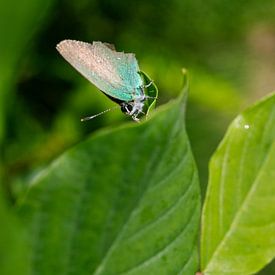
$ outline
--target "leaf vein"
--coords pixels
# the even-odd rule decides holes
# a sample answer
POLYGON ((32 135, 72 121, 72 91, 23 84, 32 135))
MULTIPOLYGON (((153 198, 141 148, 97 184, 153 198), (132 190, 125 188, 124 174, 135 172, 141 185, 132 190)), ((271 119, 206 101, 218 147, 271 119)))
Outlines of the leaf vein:
MULTIPOLYGON (((121 230, 116 237, 105 255, 105 257, 94 271, 94 275, 100 274, 103 269, 103 267, 108 258, 111 253, 115 248, 117 245, 119 240, 123 234, 126 229, 128 224, 130 221, 136 207, 139 203, 142 197, 146 191, 147 190, 146 188, 145 188, 143 193, 141 194, 139 200, 138 198, 137 204, 131 211, 127 219, 121 229, 121 230)), ((168 140, 169 142, 170 143, 172 139, 171 137, 176 133, 173 132, 177 131, 177 123, 174 123, 172 127, 172 131, 169 132, 168 140)), ((154 160, 155 156, 154 154, 151 154, 150 162, 151 164, 154 160)), ((165 155, 169 148, 169 146, 166 146, 165 150, 163 150, 163 156, 165 155)), ((161 158, 157 158, 159 159, 158 166, 159 167, 163 159, 161 158)), ((148 164, 147 168, 147 172, 149 172, 150 168, 148 164)), ((151 185, 149 184, 147 184, 147 188, 151 185)), ((153 170, 155 171, 159 170, 157 169, 153 170)), ((146 172, 143 174, 147 174, 146 172)))
POLYGON ((270 146, 269 151, 266 155, 264 160, 262 163, 257 176, 254 180, 251 185, 252 186, 247 194, 240 207, 238 212, 232 221, 232 222, 229 229, 222 239, 214 253, 212 255, 208 262, 207 266, 205 267, 205 271, 207 271, 207 267, 211 264, 211 260, 214 259, 219 252, 223 247, 224 243, 227 241, 231 234, 234 230, 238 223, 241 215, 243 214, 243 210, 246 208, 246 204, 247 202, 253 194, 255 189, 256 189, 258 181, 260 177, 262 172, 262 167, 263 169, 264 165, 268 159, 269 156, 271 152, 271 148, 270 146))
MULTIPOLYGON (((192 221, 196 215, 191 215, 190 216, 186 223, 179 233, 179 234, 175 236, 176 237, 172 239, 171 242, 160 250, 154 255, 148 258, 141 262, 137 265, 125 271, 122 271, 124 272, 119 274, 123 275, 129 274, 129 272, 133 272, 134 270, 139 269, 144 266, 147 265, 148 265, 155 260, 160 258, 176 241, 182 236, 183 236, 186 231, 192 223, 192 221)), ((198 205, 196 205, 196 207, 194 211, 193 210, 193 214, 196 212, 198 205)))
POLYGON ((192 178, 189 185, 173 204, 162 212, 160 216, 159 216, 154 220, 148 223, 137 231, 132 234, 129 238, 126 239, 131 240, 132 240, 138 236, 143 233, 148 229, 153 226, 160 221, 166 218, 166 216, 167 216, 173 212, 175 208, 179 205, 189 192, 192 188, 194 185, 192 184, 195 178, 194 175, 195 175, 195 171, 193 168, 192 178))

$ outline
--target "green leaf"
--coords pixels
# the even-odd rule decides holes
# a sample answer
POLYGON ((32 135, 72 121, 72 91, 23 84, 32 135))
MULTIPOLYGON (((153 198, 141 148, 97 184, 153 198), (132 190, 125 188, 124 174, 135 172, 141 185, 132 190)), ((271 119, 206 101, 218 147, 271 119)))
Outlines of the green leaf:
POLYGON ((140 123, 133 122, 117 128, 101 131, 66 152, 38 177, 32 183, 20 211, 21 215, 29 226, 30 240, 32 248, 32 271, 36 274, 137 274, 193 274, 198 268, 197 242, 200 213, 200 192, 196 166, 194 162, 185 128, 185 102, 187 93, 186 86, 183 95, 178 99, 160 108, 150 118, 140 123))
POLYGON ((4 199, 3 191, 0 185, 0 218, 1 222, 0 233, 0 274, 6 275, 15 275, 19 274, 21 275, 25 275, 29 274, 30 261, 29 256, 25 233, 22 229, 22 226, 16 218, 12 210, 8 208, 4 199))
POLYGON ((210 165, 210 179, 203 211, 202 223, 201 256, 203 274, 249 274, 257 272, 275 256, 275 244, 274 240, 275 224, 275 95, 273 94, 245 111, 234 120, 220 145, 211 160, 210 165))
POLYGON ((268 275, 275 274, 275 259, 273 259, 272 262, 270 262, 266 267, 256 274, 259 275, 268 275))

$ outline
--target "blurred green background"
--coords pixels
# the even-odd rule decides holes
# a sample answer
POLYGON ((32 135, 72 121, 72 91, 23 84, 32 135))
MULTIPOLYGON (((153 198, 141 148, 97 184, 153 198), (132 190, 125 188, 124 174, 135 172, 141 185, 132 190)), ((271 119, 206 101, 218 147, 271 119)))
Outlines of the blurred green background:
POLYGON ((66 63, 55 49, 56 44, 66 38, 90 42, 97 40, 115 44, 117 50, 135 53, 141 69, 149 74, 159 88, 158 106, 178 95, 182 84, 181 67, 188 68, 190 75, 190 90, 187 113, 187 127, 195 157, 198 165, 203 192, 207 181, 207 169, 209 158, 221 139, 230 121, 245 107, 275 89, 275 1, 207 0, 141 0, 137 1, 107 0, 86 0, 70 1, 40 0, 0 1, 0 114, 1 170, 2 182, 12 203, 22 188, 22 184, 32 177, 53 159, 67 148, 80 141, 94 131, 105 126, 117 125, 128 119, 117 110, 86 123, 79 122, 81 117, 102 111, 114 104, 66 63))

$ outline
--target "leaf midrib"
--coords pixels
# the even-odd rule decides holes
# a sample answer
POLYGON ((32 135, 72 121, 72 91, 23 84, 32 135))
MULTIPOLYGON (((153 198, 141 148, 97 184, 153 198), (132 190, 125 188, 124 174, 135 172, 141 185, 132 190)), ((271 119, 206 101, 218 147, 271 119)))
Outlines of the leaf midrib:
MULTIPOLYGON (((120 231, 115 238, 109 248, 106 252, 104 257, 102 259, 93 273, 95 275, 96 275, 100 274, 104 263, 108 258, 108 257, 113 250, 118 241, 120 237, 124 231, 132 216, 136 208, 144 194, 146 193, 147 189, 150 185, 151 184, 147 184, 147 188, 144 189, 144 191, 139 198, 136 204, 131 210, 129 213, 129 215, 125 222, 120 231)), ((164 153, 163 151, 163 156, 166 154, 172 139, 171 138, 171 137, 174 133, 176 126, 178 126, 176 122, 175 124, 173 124, 172 130, 168 133, 170 133, 168 137, 169 143, 166 147, 164 153)), ((159 161, 158 166, 159 168, 161 161, 159 161)), ((151 157, 150 162, 154 159, 152 158, 151 157)), ((157 169, 153 170, 156 171, 157 169)), ((163 158, 159 159, 161 160, 163 158)))
MULTIPOLYGON (((224 175, 227 173, 223 171, 227 169, 227 167, 225 164, 226 159, 227 160, 229 152, 231 148, 233 138, 232 133, 233 135, 233 131, 231 134, 227 133, 228 138, 225 152, 222 163, 222 168, 223 166, 222 172, 223 170, 222 175, 224 175)), ((264 135, 265 137, 266 130, 271 122, 271 121, 273 117, 274 108, 270 115, 268 120, 264 127, 263 135, 261 140, 263 140, 264 135)), ((243 156, 247 149, 247 145, 251 132, 249 132, 244 144, 241 156, 241 161, 242 163, 243 156)), ((245 119, 244 116, 245 115, 241 115, 235 119, 235 123, 239 124, 239 120, 241 120, 245 119)), ((256 116, 255 120, 260 117, 261 117, 262 112, 260 110, 256 116)), ((225 176, 222 176, 221 182, 221 186, 222 188, 224 184, 224 180, 225 176)), ((208 263, 209 263, 215 253, 214 251, 208 261, 208 263)), ((221 230, 220 228, 222 223, 223 222, 219 221, 219 231, 221 230)), ((220 214, 219 217, 220 221, 222 219, 223 215, 220 214)), ((242 169, 241 171, 241 175, 239 178, 239 182, 240 184, 240 179, 242 176, 242 169)), ((220 207, 219 212, 223 212, 222 207, 220 207)), ((258 175, 256 175, 253 181, 253 182, 256 180, 257 176, 258 175)), ((230 227, 231 227, 234 220, 232 220, 230 227)), ((218 248, 218 246, 215 247, 215 252, 218 248)), ((264 159, 263 160, 260 167, 263 165, 264 159)), ((222 239, 225 238, 225 234, 224 234, 222 239)), ((248 191, 246 196, 247 196, 249 192, 248 191)), ((246 199, 243 199, 243 203, 244 201, 246 199)), ((239 209, 240 210, 241 209, 241 205, 239 209)), ((233 127, 233 125, 229 128, 233 127)), ((220 189, 223 190, 223 188, 220 189)))

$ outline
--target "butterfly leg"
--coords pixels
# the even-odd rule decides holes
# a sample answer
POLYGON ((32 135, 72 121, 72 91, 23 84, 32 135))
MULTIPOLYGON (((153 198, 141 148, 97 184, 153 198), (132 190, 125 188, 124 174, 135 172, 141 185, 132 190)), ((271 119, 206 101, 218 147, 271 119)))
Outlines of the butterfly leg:
POLYGON ((137 118, 137 116, 133 115, 132 118, 134 121, 139 122, 141 121, 139 120, 141 119, 137 118))
POLYGON ((145 114, 142 110, 143 105, 141 106, 134 107, 134 108, 131 113, 132 114, 130 114, 133 120, 137 122, 140 122, 140 119, 138 117, 141 113, 144 114, 145 114))
MULTIPOLYGON (((142 88, 145 89, 143 88, 147 88, 151 86, 154 82, 152 79, 147 85, 143 85, 142 88)), ((153 97, 146 95, 145 96, 145 91, 143 90, 143 92, 146 100, 147 99, 157 99, 157 97, 153 97)))
POLYGON ((157 97, 154 97, 148 96, 146 94, 145 98, 148 99, 157 99, 157 97))
POLYGON ((151 86, 154 82, 152 79, 148 84, 144 85, 143 84, 143 88, 147 88, 151 86))

